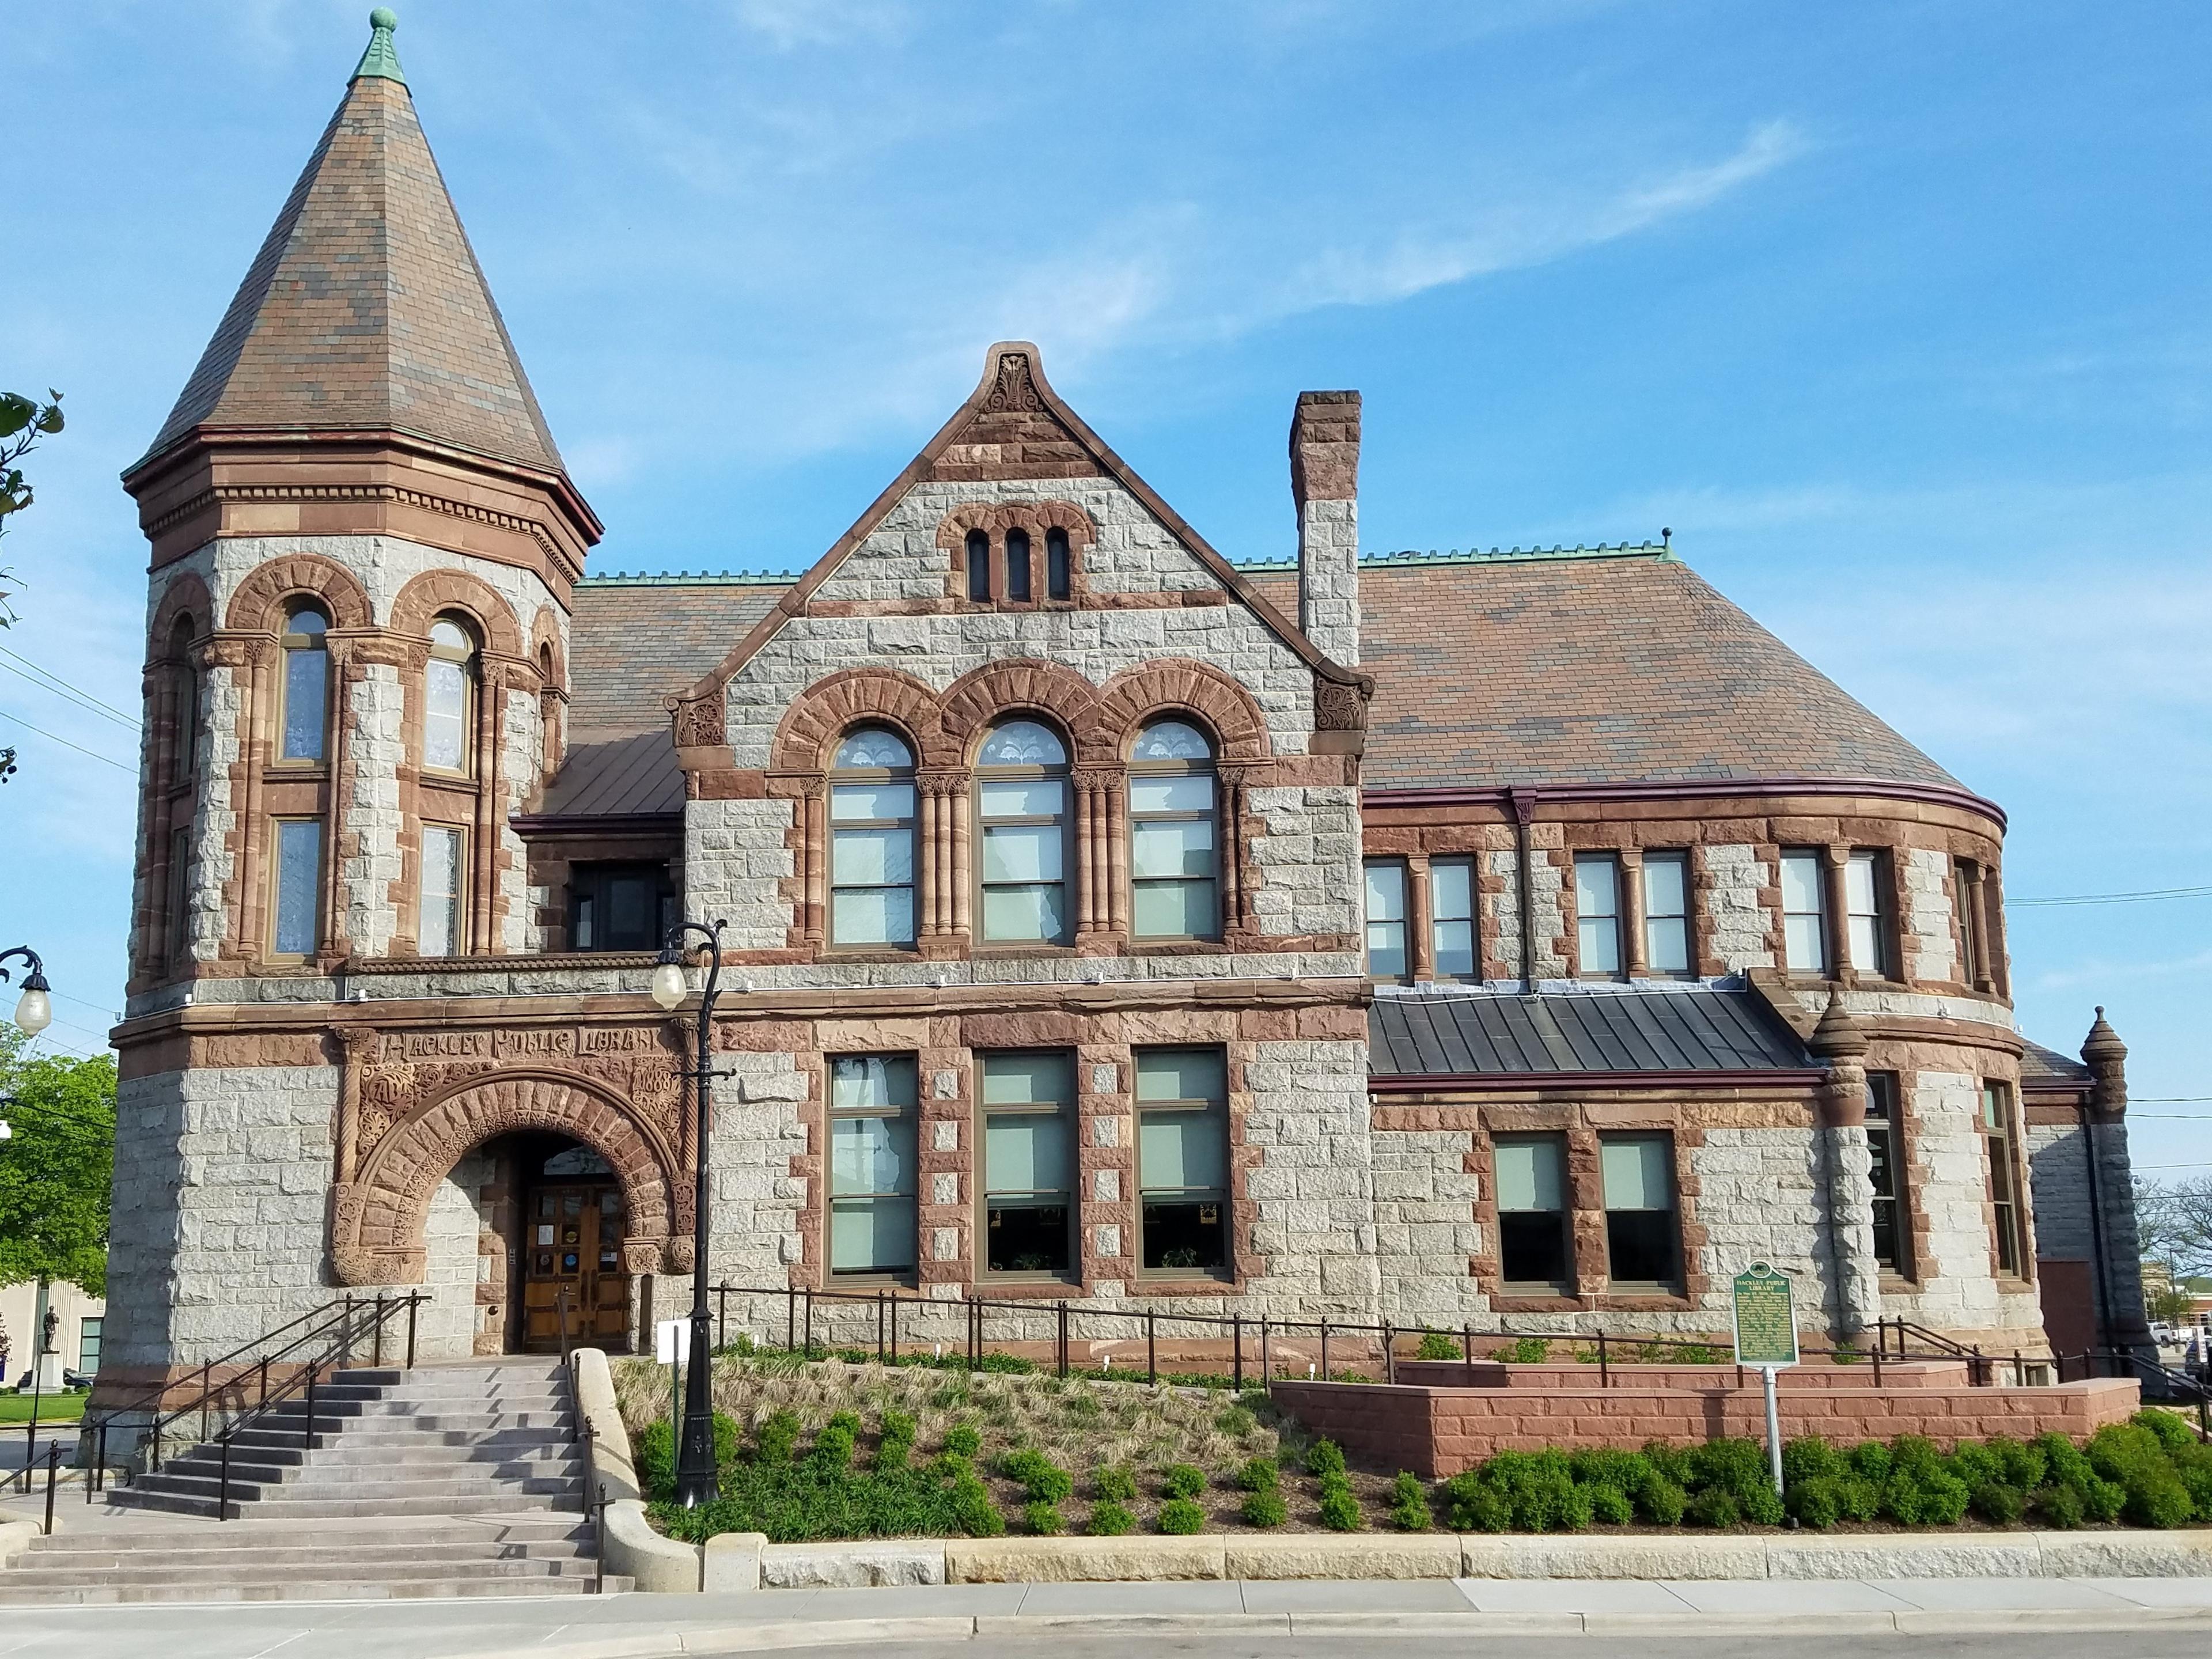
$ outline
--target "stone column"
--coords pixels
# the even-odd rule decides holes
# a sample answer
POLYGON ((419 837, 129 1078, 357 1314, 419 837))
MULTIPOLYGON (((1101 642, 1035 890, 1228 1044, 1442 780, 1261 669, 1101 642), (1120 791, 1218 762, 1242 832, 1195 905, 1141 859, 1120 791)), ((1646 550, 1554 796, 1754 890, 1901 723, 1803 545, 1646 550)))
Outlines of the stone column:
POLYGON ((1428 857, 1416 854, 1407 858, 1407 885, 1406 915, 1408 977, 1416 982, 1433 978, 1431 872, 1428 857))
POLYGON ((1622 959, 1625 977, 1633 980, 1649 976, 1641 848, 1624 848, 1619 856, 1620 892, 1617 908, 1622 934, 1622 959))
POLYGON ((1824 909, 1830 975, 1839 983, 1853 983, 1856 966, 1851 955, 1845 873, 1850 849, 1845 846, 1830 845, 1821 848, 1824 909))
POLYGON ((2102 1331, 2115 1346, 2157 1358, 2148 1323, 2141 1273, 2141 1251, 2126 1123, 2127 1086, 2124 1063, 2129 1051, 2100 1008, 2081 1054, 2094 1079, 2083 1127, 2097 1176, 2092 1190, 2100 1279, 2092 1288, 2100 1304, 2102 1331))
POLYGON ((1838 1339, 1854 1337, 1881 1316, 1880 1267, 1875 1255, 1870 1150, 1865 1124, 1867 1038, 1843 1006, 1840 988, 1832 988, 1827 1007, 1809 1043, 1813 1054, 1828 1066, 1828 1077, 1820 1089, 1817 1105, 1820 1142, 1826 1169, 1838 1339))

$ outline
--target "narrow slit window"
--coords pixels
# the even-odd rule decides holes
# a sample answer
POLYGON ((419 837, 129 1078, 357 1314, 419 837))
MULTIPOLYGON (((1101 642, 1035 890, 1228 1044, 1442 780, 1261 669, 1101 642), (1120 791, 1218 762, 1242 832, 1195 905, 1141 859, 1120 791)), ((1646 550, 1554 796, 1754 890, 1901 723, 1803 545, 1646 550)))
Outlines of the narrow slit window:
POLYGON ((1960 950, 1960 978, 1962 984, 1973 987, 1987 977, 1983 934, 1977 912, 1978 884, 1976 866, 1962 859, 1954 863, 1954 902, 1960 950))
POLYGON ((964 566, 967 595, 972 602, 988 602, 991 597, 991 586, 988 538, 987 533, 979 529, 968 532, 964 544, 964 566))
POLYGON ((1987 1152, 1987 1176, 1998 1270, 2012 1277, 2025 1277, 2025 1256, 2015 1150, 2015 1133, 2009 1087, 2002 1083, 1984 1083, 1981 1091, 1982 1129, 1987 1152))
POLYGON ((1138 1120, 1138 1177, 1140 1192, 1140 1264, 1146 1272, 1224 1274, 1229 1265, 1228 1126, 1225 1056, 1218 1048, 1138 1050, 1134 1057, 1138 1120))
POLYGON ((465 831, 455 827, 428 825, 422 830, 421 893, 419 910, 420 953, 427 957, 455 957, 464 953, 465 944, 463 903, 465 831))
POLYGON ((192 942, 191 937, 191 826, 187 824, 171 830, 167 876, 168 954, 172 964, 179 964, 189 959, 192 942))
POLYGON ((1053 527, 1046 534, 1048 599, 1058 600, 1069 599, 1072 591, 1072 557, 1069 538, 1066 529, 1053 527))
POLYGON ((1573 862, 1577 923, 1578 975, 1583 977, 1619 977, 1623 970, 1620 912, 1620 865, 1614 854, 1577 854, 1573 862))
POLYGON ((1498 1229, 1498 1254, 1501 1284, 1509 1290, 1559 1292, 1571 1285, 1564 1138, 1554 1134, 1499 1138, 1493 1144, 1498 1229))
POLYGON ((318 763, 324 758, 329 683, 329 657, 326 637, 328 620, 317 608, 304 605, 295 608, 288 618, 282 644, 284 665, 283 700, 279 759, 289 762, 318 763))
POLYGON ((1073 1133, 1073 1056, 1066 1052, 1021 1052, 983 1055, 981 1085, 984 1260, 989 1274, 1068 1277, 1073 1261, 1073 1201, 1076 1163, 1073 1133))
POLYGON ((1869 1073, 1867 1079, 1865 1126, 1870 1158, 1875 1249, 1877 1262, 1882 1268, 1909 1277, 1911 1271, 1903 1178, 1901 1126, 1899 1121, 1898 1077, 1893 1073, 1869 1073))
POLYGON ((1006 577, 1005 595, 1009 600, 1027 601, 1032 598, 1031 553, 1030 539, 1026 532, 1012 529, 1005 538, 1006 577))
POLYGON ((1480 977, 1477 950, 1476 889, 1473 860, 1463 858, 1433 860, 1431 866, 1431 895, 1433 970, 1438 978, 1474 979, 1480 977))
POLYGON ((1796 975, 1821 976, 1830 971, 1826 898, 1820 854, 1809 849, 1784 852, 1780 869, 1787 970, 1796 975))
POLYGON ((1642 878, 1644 903, 1645 959, 1648 970, 1655 975, 1687 977, 1692 972, 1689 902, 1688 853, 1676 851, 1644 854, 1642 878))
POLYGON ((1379 979, 1403 979, 1409 972, 1407 922, 1407 866, 1401 860, 1369 860, 1364 866, 1366 958, 1369 976, 1379 979))
POLYGON ((1601 1169, 1606 1217, 1609 1280, 1616 1286, 1674 1288, 1679 1276, 1674 1174, 1670 1136, 1664 1133, 1604 1135, 1600 1141, 1601 1169))
POLYGON ((912 1055, 837 1055, 830 1060, 830 1263, 832 1276, 900 1275, 913 1273, 917 1262, 917 1062, 912 1055))

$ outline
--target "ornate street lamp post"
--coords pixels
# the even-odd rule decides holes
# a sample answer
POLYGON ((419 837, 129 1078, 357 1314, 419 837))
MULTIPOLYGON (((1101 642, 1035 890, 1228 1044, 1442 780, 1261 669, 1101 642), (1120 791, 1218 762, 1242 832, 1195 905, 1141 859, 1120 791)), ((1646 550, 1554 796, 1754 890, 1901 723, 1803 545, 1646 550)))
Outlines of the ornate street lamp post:
POLYGON ((708 1153, 711 1102, 711 1040, 713 1010, 718 994, 724 920, 709 923, 684 922, 671 930, 651 979, 650 994, 661 1010, 673 1013, 687 996, 680 947, 688 935, 696 934, 704 942, 707 968, 696 1034, 695 1099, 696 1107, 694 1269, 694 1294, 690 1330, 689 1365, 676 1468, 677 1496, 687 1509, 715 1501, 717 1485, 711 1390, 711 1361, 707 1286, 709 1228, 708 1153))
MULTIPOLYGON (((45 1030, 51 1023, 50 987, 44 975, 42 961, 28 946, 19 946, 0 952, 0 964, 20 956, 28 965, 13 1022, 25 1033, 34 1036, 45 1030)), ((0 967, 0 983, 9 982, 9 975, 4 967, 0 967)))

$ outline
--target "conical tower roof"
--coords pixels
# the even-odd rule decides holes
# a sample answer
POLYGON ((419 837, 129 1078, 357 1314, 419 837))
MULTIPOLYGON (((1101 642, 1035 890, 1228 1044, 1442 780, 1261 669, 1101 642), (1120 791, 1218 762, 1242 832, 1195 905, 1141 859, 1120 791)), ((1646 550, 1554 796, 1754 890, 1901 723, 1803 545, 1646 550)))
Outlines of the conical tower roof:
POLYGON ((372 40, 345 95, 147 457, 149 460, 196 429, 270 433, 394 431, 548 473, 563 471, 556 448, 422 130, 392 43, 392 15, 380 8, 372 15, 372 40))

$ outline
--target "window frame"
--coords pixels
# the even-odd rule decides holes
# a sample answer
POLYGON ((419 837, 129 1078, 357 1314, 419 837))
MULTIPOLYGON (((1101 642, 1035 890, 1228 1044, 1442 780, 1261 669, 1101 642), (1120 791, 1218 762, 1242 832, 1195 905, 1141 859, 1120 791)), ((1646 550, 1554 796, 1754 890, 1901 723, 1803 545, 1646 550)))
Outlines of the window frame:
MULTIPOLYGON (((1077 887, 1077 848, 1073 830, 1073 763, 1068 760, 1047 764, 984 764, 980 745, 970 789, 974 840, 971 879, 974 927, 972 948, 985 951, 1019 952, 1024 951, 1069 949, 1073 945, 1078 924, 1073 901, 1077 887), (988 836, 991 828, 1056 826, 1060 845, 1060 874, 1055 882, 992 881, 988 875, 988 836), (1021 889, 1055 886, 1060 890, 1060 933, 1053 938, 993 938, 990 933, 988 896, 994 889, 1021 889), (983 811, 984 792, 988 783, 1050 781, 1059 785, 1060 809, 1057 813, 989 816, 983 811)), ((1048 720, 1024 711, 1010 711, 992 724, 982 738, 984 747, 1000 729, 1019 722, 1035 725, 1052 734, 1064 757, 1073 752, 1066 734, 1048 720)))
POLYGON ((1978 900, 1984 875, 1983 868, 1973 860, 1955 857, 1952 861, 1954 921, 1960 951, 1959 982, 1972 990, 1992 976, 1989 970, 1985 931, 1978 900))
POLYGON ((477 770, 473 737, 477 715, 481 675, 481 648, 477 630, 469 619, 456 614, 441 612, 433 620, 422 678, 422 769, 428 777, 448 780, 471 780, 477 770), (439 664, 451 667, 459 678, 459 705, 453 717, 458 721, 459 765, 447 766, 431 762, 431 723, 434 716, 439 664), (453 629, 463 636, 459 647, 437 638, 441 627, 453 629))
POLYGON ((1865 1129, 1869 1139, 1876 1262, 1881 1272, 1908 1283, 1917 1279, 1911 1234, 1911 1193, 1902 1110, 1901 1078, 1894 1072, 1869 1071, 1866 1074, 1865 1129), (1887 1206, 1887 1229, 1891 1239, 1889 1260, 1883 1260, 1881 1239, 1885 1227, 1883 1211, 1887 1206), (1876 1156, 1875 1142, 1879 1134, 1883 1150, 1876 1156), (1885 1193, 1881 1177, 1886 1174, 1889 1190, 1885 1193))
POLYGON ((1898 947, 1891 855, 1887 848, 1857 848, 1849 852, 1843 871, 1844 903, 1843 929, 1850 943, 1852 968, 1856 974, 1887 981, 1898 980, 1897 964, 1898 947), (1872 909, 1861 912, 1853 894, 1854 871, 1864 869, 1872 909), (1859 923, 1865 921, 1875 959, 1872 963, 1860 958, 1859 923))
POLYGON ((1218 775, 1218 746, 1212 736, 1194 721, 1172 712, 1147 720, 1132 741, 1132 757, 1127 762, 1127 852, 1130 938, 1147 945, 1220 942, 1224 936, 1223 861, 1224 837, 1221 818, 1221 793, 1218 775), (1138 874, 1137 839, 1140 824, 1203 822, 1210 825, 1209 872, 1206 876, 1141 877, 1138 874), (1211 928, 1204 933, 1148 933, 1139 931, 1138 895, 1142 889, 1171 887, 1183 890, 1202 882, 1212 888, 1211 928), (1136 785, 1141 778, 1203 777, 1208 785, 1208 801, 1205 809, 1139 811, 1136 805, 1136 785), (1203 738, 1208 753, 1203 760, 1138 760, 1133 750, 1149 732, 1169 723, 1185 726, 1203 738))
POLYGON ((1139 1280, 1208 1279, 1234 1284, 1237 1256, 1232 1197, 1234 1174, 1229 1082, 1229 1060, 1225 1046, 1216 1044, 1166 1044, 1134 1048, 1131 1056, 1131 1108, 1136 1137, 1132 1176, 1136 1216, 1135 1270, 1139 1280), (1222 1261, 1217 1266, 1146 1266, 1150 1241, 1146 1213, 1149 1194, 1156 1190, 1146 1185, 1144 1128, 1148 1116, 1207 1116, 1218 1132, 1223 1184, 1218 1188, 1177 1188, 1176 1203, 1205 1205, 1207 1194, 1218 1206, 1222 1261), (1218 1098, 1144 1097, 1139 1080, 1146 1056, 1206 1054, 1218 1063, 1221 1088, 1218 1098))
POLYGON ((189 821, 171 826, 166 876, 166 891, 163 897, 167 920, 167 963, 173 969, 191 960, 190 929, 191 890, 190 878, 191 857, 192 823, 189 821))
POLYGON ((1410 863, 1405 857, 1387 856, 1362 859, 1363 966, 1370 981, 1395 983, 1410 982, 1413 973, 1412 889, 1410 863), (1387 921, 1379 924, 1372 918, 1368 884, 1372 872, 1395 869, 1400 885, 1400 915, 1395 923, 1387 921), (1374 963, 1374 931, 1378 925, 1398 928, 1403 967, 1395 973, 1377 973, 1374 963))
POLYGON ((273 765, 303 770, 328 765, 331 717, 331 664, 327 636, 331 619, 320 604, 298 599, 289 607, 279 641, 280 664, 273 765), (320 705, 315 732, 316 752, 311 756, 289 754, 295 658, 310 653, 319 658, 321 675, 320 705), (301 630, 294 625, 307 616, 317 619, 319 628, 301 630))
POLYGON ((268 918, 264 946, 267 959, 273 962, 305 962, 313 959, 321 941, 324 916, 323 871, 327 856, 322 817, 314 814, 271 814, 268 881, 268 918), (283 903, 287 828, 307 828, 313 831, 315 852, 308 929, 313 942, 302 951, 281 948, 285 918, 283 903))
POLYGON ((1498 1293, 1504 1297, 1570 1297, 1575 1294, 1578 1281, 1575 1247, 1574 1205, 1571 1180, 1568 1137, 1563 1131, 1501 1132, 1491 1135, 1492 1214, 1496 1229, 1498 1293), (1544 1145, 1553 1149, 1558 1162, 1559 1203, 1556 1210, 1506 1210, 1498 1174, 1503 1148, 1518 1145, 1544 1145), (1553 1214, 1558 1231, 1561 1270, 1559 1279, 1551 1280, 1510 1278, 1507 1269, 1504 1218, 1509 1215, 1538 1215, 1553 1214))
POLYGON ((1682 1239, 1679 1155, 1675 1133, 1667 1128, 1601 1133, 1597 1137, 1599 1206, 1604 1218, 1606 1238, 1605 1265, 1608 1295, 1662 1295, 1676 1297, 1684 1294, 1686 1264, 1682 1239), (1666 1190, 1669 1203, 1662 1211, 1643 1206, 1615 1208, 1607 1186, 1605 1156, 1607 1146, 1631 1142, 1656 1142, 1664 1147, 1666 1161, 1666 1190), (1613 1217, 1652 1214, 1667 1217, 1664 1232, 1669 1250, 1671 1275, 1659 1279, 1622 1279, 1614 1271, 1613 1217))
POLYGON ((467 825, 427 820, 421 824, 417 848, 418 872, 416 921, 417 954, 425 957, 448 958, 468 955, 470 947, 469 886, 469 832, 467 825), (431 864, 429 848, 433 836, 453 837, 453 892, 445 896, 451 906, 447 949, 432 951, 423 933, 430 894, 431 864))
POLYGON ((1473 854, 1431 856, 1429 862, 1429 914, 1426 919, 1429 946, 1429 969, 1433 979, 1479 983, 1484 979, 1480 919, 1480 895, 1478 860, 1473 854), (1464 870, 1467 881, 1467 914, 1445 916, 1437 900, 1439 871, 1464 870), (1448 970, 1443 966, 1446 951, 1439 932, 1444 925, 1465 926, 1468 931, 1468 966, 1465 971, 1448 970))
POLYGON ((909 955, 919 949, 920 892, 919 788, 914 745, 902 732, 882 724, 862 724, 845 732, 833 754, 825 787, 824 813, 825 864, 823 938, 825 950, 840 953, 893 951, 909 955), (838 839, 842 831, 903 831, 908 879, 903 883, 839 882, 838 877, 838 839), (838 895, 841 889, 852 891, 904 891, 908 896, 906 939, 874 941, 841 941, 838 937, 838 895), (839 819, 836 811, 838 789, 884 786, 906 788, 913 811, 905 819, 839 819), (868 732, 879 732, 896 741, 908 755, 905 767, 839 767, 837 758, 846 744, 868 732))
POLYGON ((1575 975, 1578 979, 1620 982, 1627 979, 1628 968, 1624 908, 1623 864, 1619 852, 1589 848, 1573 853, 1571 872, 1577 919, 1575 975), (1609 913, 1589 914, 1583 909, 1583 870, 1602 866, 1611 887, 1612 908, 1609 913), (1599 923, 1610 924, 1613 960, 1611 967, 1591 967, 1585 942, 1586 930, 1599 923))
POLYGON ((921 1261, 921 1122, 919 1054, 910 1050, 829 1054, 823 1056, 824 1143, 823 1164, 823 1267, 832 1284, 918 1285, 921 1261), (839 1122, 871 1118, 902 1119, 911 1133, 910 1191, 903 1192, 839 1194, 836 1191, 836 1126, 839 1122), (841 1269, 835 1266, 836 1224, 840 1197, 872 1206, 884 1200, 903 1200, 908 1206, 911 1227, 912 1265, 905 1267, 841 1269), (837 1062, 872 1060, 902 1063, 911 1083, 910 1098, 882 1106, 840 1106, 836 1102, 837 1062))
POLYGON ((1073 599, 1073 556, 1071 539, 1064 526, 1048 526, 1045 532, 1046 571, 1045 599, 1052 603, 1073 599))
POLYGON ((1695 895, 1692 855, 1687 848, 1660 848, 1644 851, 1637 872, 1644 972, 1648 977, 1683 980, 1698 979, 1695 895), (1655 866, 1678 868, 1681 873, 1681 911, 1656 914, 1651 906, 1650 872, 1655 866), (1684 965, 1680 969, 1658 967, 1654 945, 1653 923, 1678 921, 1681 924, 1684 965))
MULTIPOLYGON (((1073 1048, 978 1049, 973 1054, 975 1158, 972 1200, 975 1240, 971 1270, 979 1282, 1081 1285, 1085 1271, 1081 1226, 1083 1174, 1079 1134, 1079 1054, 1073 1048), (993 1194, 989 1153, 991 1118, 999 1116, 1058 1116, 1064 1133, 1069 1186, 1061 1189, 1066 1215, 1066 1269, 997 1269, 990 1267, 990 1216, 993 1194), (1067 1091, 1064 1099, 1055 1103, 988 1101, 987 1085, 990 1061, 996 1058, 1061 1056, 1066 1065, 1067 1091)), ((1024 1195, 1032 1197, 1046 1189, 1018 1189, 1024 1195)), ((1050 1208, 1048 1203, 1003 1207, 1050 1208)))
POLYGON ((1833 975, 1836 960, 1833 922, 1826 878, 1826 860, 1822 848, 1790 846, 1779 849, 1777 869, 1779 918, 1782 925, 1783 969, 1790 977, 1805 980, 1826 980, 1833 975), (1808 916, 1816 919, 1819 933, 1819 960, 1814 967, 1802 967, 1792 959, 1790 924, 1792 919, 1802 920, 1808 916), (1808 861, 1812 866, 1815 909, 1811 912, 1789 909, 1789 866, 1795 861, 1808 861))
POLYGON ((665 942, 676 913, 676 883, 668 860, 614 860, 572 863, 568 867, 566 914, 566 940, 568 951, 582 954, 635 954, 641 951, 659 951, 665 942), (612 883, 622 877, 647 872, 657 874, 653 938, 645 945, 614 945, 579 942, 580 923, 585 902, 592 902, 595 933, 605 933, 597 913, 603 908, 611 909, 612 883))
POLYGON ((76 1348, 77 1362, 75 1369, 81 1373, 88 1372, 96 1376, 104 1349, 104 1333, 105 1315, 80 1315, 76 1348), (88 1333, 90 1337, 94 1362, 88 1369, 84 1358, 88 1333))
POLYGON ((987 532, 977 527, 967 532, 963 541, 964 586, 967 602, 973 604, 990 604, 994 595, 990 538, 987 532))
POLYGON ((1035 602, 1036 587, 1032 542, 1027 531, 1018 526, 1006 530, 1001 538, 1003 571, 1004 574, 1002 597, 1009 604, 1028 605, 1035 602))
POLYGON ((1979 1084, 1976 1127, 1984 1146, 1984 1174, 1991 1228, 1991 1261, 1996 1275, 2026 1282, 2030 1279, 2023 1184, 2020 1155, 2021 1136, 2015 1096, 2009 1081, 1984 1078, 1979 1084), (2002 1170, 2002 1197, 1996 1176, 2002 1170))

